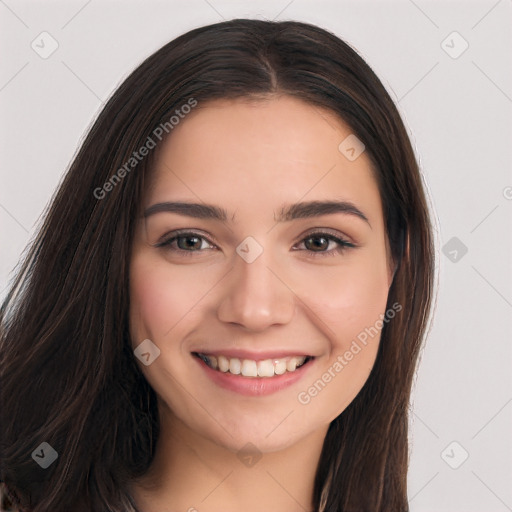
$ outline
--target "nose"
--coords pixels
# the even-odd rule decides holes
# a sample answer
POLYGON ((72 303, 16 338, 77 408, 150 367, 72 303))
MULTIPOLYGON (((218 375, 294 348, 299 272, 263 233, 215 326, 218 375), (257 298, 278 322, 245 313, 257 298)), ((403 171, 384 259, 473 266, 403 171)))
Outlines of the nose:
POLYGON ((273 325, 282 325, 290 322, 294 314, 295 297, 292 291, 280 275, 276 265, 267 259, 266 251, 252 263, 248 263, 236 255, 234 267, 230 273, 225 289, 218 306, 217 315, 220 321, 241 326, 252 331, 262 331, 273 325))

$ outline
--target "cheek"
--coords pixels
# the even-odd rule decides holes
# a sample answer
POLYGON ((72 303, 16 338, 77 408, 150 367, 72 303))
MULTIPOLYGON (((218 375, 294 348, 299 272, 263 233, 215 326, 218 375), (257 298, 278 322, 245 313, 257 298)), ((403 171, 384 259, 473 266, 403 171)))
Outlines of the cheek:
POLYGON ((181 319, 193 315, 194 306, 198 304, 208 288, 209 279, 202 275, 197 275, 192 271, 183 266, 171 266, 164 259, 151 257, 146 254, 135 254, 132 259, 130 274, 130 313, 132 337, 135 342, 140 339, 148 338, 162 341, 173 334, 181 319))
POLYGON ((330 422, 347 407, 364 385, 372 369, 378 349, 382 327, 382 317, 385 313, 388 294, 388 277, 384 260, 374 256, 334 269, 318 269, 313 280, 314 286, 306 293, 304 288, 302 293, 307 299, 306 305, 312 320, 316 318, 315 324, 322 329, 329 342, 329 350, 318 362, 316 370, 310 377, 298 398, 300 403, 308 406, 306 411, 330 422))
POLYGON ((351 269, 349 275, 339 276, 339 279, 331 281, 328 293, 329 300, 323 306, 323 311, 324 320, 337 335, 335 341, 336 348, 344 348, 349 338, 353 339, 361 332, 370 327, 379 319, 379 315, 384 313, 388 294, 388 289, 386 277, 368 268, 358 272, 358 269, 351 269))
POLYGON ((358 260, 355 254, 353 259, 345 265, 329 268, 318 268, 308 280, 309 286, 305 283, 302 289, 302 294, 309 309, 322 322, 315 322, 325 327, 324 332, 326 336, 330 341, 333 351, 345 350, 346 345, 361 332, 375 324, 385 312, 389 286, 385 258, 364 256, 358 260))

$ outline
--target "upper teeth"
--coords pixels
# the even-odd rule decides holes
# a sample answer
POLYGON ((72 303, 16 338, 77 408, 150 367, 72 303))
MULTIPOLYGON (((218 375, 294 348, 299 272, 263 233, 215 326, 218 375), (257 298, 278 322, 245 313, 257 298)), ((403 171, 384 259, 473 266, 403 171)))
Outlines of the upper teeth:
POLYGON ((279 359, 269 359, 258 361, 246 359, 241 360, 238 358, 231 358, 221 355, 217 356, 202 354, 198 354, 201 359, 209 366, 214 369, 223 372, 229 372, 236 375, 240 374, 245 377, 272 377, 275 375, 283 375, 286 371, 293 372, 306 361, 306 356, 296 356, 279 359))

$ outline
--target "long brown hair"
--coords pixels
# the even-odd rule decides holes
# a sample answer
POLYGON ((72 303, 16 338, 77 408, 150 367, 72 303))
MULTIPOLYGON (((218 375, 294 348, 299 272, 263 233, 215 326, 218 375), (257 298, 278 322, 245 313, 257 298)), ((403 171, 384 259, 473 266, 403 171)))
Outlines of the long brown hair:
POLYGON ((233 20, 192 30, 165 45, 141 64, 119 87, 96 120, 53 200, 41 228, 24 261, 1 310, 1 480, 18 506, 34 512, 101 511, 125 512, 136 509, 128 494, 129 482, 147 471, 154 453, 159 424, 155 395, 134 362, 129 333, 129 265, 134 226, 144 191, 144 181, 153 166, 155 151, 126 170, 131 157, 174 112, 192 99, 200 104, 216 99, 287 94, 332 111, 345 121, 366 147, 379 186, 392 256, 397 265, 387 304, 399 303, 403 310, 382 329, 380 347, 373 370, 357 398, 330 424, 316 476, 313 499, 315 510, 326 512, 355 511, 396 512, 408 510, 406 487, 408 456, 408 405, 418 354, 429 320, 433 280, 433 241, 428 209, 416 159, 398 110, 378 78, 360 56, 336 35, 306 23, 233 20), (45 470, 38 466, 30 455, 44 441, 58 453, 58 460, 45 470))

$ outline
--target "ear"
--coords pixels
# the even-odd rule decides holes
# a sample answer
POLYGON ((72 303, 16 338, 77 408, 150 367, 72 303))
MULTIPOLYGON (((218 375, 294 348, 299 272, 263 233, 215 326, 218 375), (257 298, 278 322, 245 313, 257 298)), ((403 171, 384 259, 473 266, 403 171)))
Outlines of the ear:
POLYGON ((397 265, 395 264, 393 259, 392 259, 390 255, 388 258, 389 262, 388 267, 388 290, 390 288, 394 278, 395 272, 396 274, 397 265))
POLYGON ((401 257, 399 261, 395 261, 392 256, 388 241, 386 241, 388 256, 389 265, 388 272, 388 289, 392 283, 400 262, 401 261, 409 259, 409 248, 410 242, 409 235, 405 234, 403 238, 403 248, 401 257))

